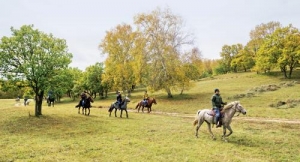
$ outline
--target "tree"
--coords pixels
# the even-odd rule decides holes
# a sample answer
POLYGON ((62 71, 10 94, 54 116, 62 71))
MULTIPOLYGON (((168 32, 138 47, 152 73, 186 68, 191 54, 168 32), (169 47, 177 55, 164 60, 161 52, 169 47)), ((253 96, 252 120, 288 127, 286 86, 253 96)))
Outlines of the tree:
POLYGON ((167 9, 164 11, 157 9, 148 14, 146 13, 140 14, 135 17, 135 23, 137 26, 138 30, 143 36, 146 42, 145 47, 147 64, 148 72, 148 76, 146 81, 146 85, 152 90, 164 90, 168 93, 168 97, 172 97, 171 88, 176 89, 180 85, 182 81, 186 82, 187 81, 181 77, 185 76, 180 72, 183 65, 180 60, 180 56, 182 53, 182 48, 187 45, 191 45, 193 42, 192 35, 188 33, 183 30, 183 22, 182 18, 171 13, 171 11, 167 9))
MULTIPOLYGON (((266 38, 273 33, 276 29, 281 27, 281 23, 272 21, 265 24, 266 23, 263 23, 261 24, 256 26, 255 29, 251 30, 250 33, 250 40, 247 44, 246 46, 248 50, 252 56, 253 60, 256 62, 257 55, 259 48, 263 45, 266 38)), ((256 67, 255 68, 256 70, 260 70, 256 67)))
POLYGON ((101 83, 102 79, 102 75, 104 70, 104 66, 103 63, 100 63, 98 62, 94 65, 90 65, 92 66, 87 67, 85 73, 86 73, 84 81, 85 81, 88 88, 89 91, 90 89, 91 94, 95 96, 93 97, 96 98, 96 95, 98 92, 100 96, 103 97, 104 97, 104 88, 101 83))
POLYGON ((222 58, 222 63, 221 63, 223 68, 226 72, 226 73, 231 71, 236 72, 237 72, 237 66, 238 66, 236 62, 235 61, 233 62, 234 59, 243 48, 243 45, 241 44, 235 44, 235 45, 228 46, 230 45, 224 45, 222 48, 222 52, 220 54, 222 58))
POLYGON ((56 38, 51 34, 46 34, 36 29, 33 29, 33 25, 25 25, 18 29, 11 28, 12 33, 12 37, 2 37, 0 45, 0 69, 4 78, 11 79, 15 79, 24 78, 28 82, 28 86, 31 87, 34 92, 36 101, 35 106, 35 116, 42 115, 42 102, 44 95, 45 91, 50 85, 50 80, 59 73, 60 70, 66 69, 71 62, 72 54, 67 52, 67 48, 66 41, 62 39, 56 38))
POLYGON ((261 47, 258 52, 257 65, 259 69, 265 70, 275 68, 280 68, 283 73, 285 78, 291 78, 293 70, 299 63, 300 57, 300 34, 299 30, 291 25, 289 25, 289 26, 281 28, 277 28, 272 34, 265 39, 264 43, 261 47))
POLYGON ((105 82, 111 81, 110 85, 116 90, 121 90, 125 91, 127 90, 130 95, 131 89, 133 84, 135 84, 135 79, 133 73, 133 62, 134 60, 132 55, 133 45, 135 37, 135 33, 132 30, 132 26, 124 24, 123 25, 119 25, 115 28, 110 31, 107 31, 105 37, 99 46, 102 50, 103 54, 109 54, 105 62, 105 75, 103 75, 105 82), (110 78, 104 78, 108 76, 110 78))

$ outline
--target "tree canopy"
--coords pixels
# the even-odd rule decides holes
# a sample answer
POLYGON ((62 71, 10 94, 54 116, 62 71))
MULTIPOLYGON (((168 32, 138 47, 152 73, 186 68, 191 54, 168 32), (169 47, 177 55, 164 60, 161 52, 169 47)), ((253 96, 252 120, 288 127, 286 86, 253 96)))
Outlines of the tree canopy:
POLYGON ((3 77, 10 80, 19 79, 27 81, 29 87, 31 87, 35 94, 36 105, 35 106, 35 115, 37 116, 42 115, 42 102, 44 95, 45 90, 51 86, 51 81, 61 70, 66 69, 71 62, 72 54, 68 52, 66 41, 62 39, 56 38, 51 34, 47 34, 33 28, 33 25, 25 25, 18 29, 11 28, 12 36, 8 37, 4 36, 1 40, 0 45, 0 69, 3 77))

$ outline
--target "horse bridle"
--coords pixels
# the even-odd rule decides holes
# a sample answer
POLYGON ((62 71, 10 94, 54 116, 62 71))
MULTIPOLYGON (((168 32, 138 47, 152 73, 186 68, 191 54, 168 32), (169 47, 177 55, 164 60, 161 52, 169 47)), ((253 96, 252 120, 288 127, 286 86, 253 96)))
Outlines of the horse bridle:
POLYGON ((239 107, 241 107, 239 103, 235 104, 234 108, 236 111, 237 112, 239 113, 235 116, 239 116, 242 111, 243 110, 239 107))

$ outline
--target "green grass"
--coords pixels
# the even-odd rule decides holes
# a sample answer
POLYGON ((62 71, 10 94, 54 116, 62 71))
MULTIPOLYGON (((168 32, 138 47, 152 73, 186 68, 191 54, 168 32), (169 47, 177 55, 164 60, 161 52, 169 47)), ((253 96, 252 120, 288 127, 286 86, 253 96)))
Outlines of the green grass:
POLYGON ((268 84, 278 84, 283 81, 280 77, 270 77, 248 73, 241 74, 229 74, 197 82, 195 87, 181 95, 174 93, 174 99, 167 99, 165 92, 148 93, 157 98, 158 104, 153 106, 154 113, 136 113, 135 106, 143 94, 143 89, 137 89, 131 96, 129 119, 123 118, 108 117, 107 107, 113 100, 113 96, 105 100, 95 100, 94 107, 101 106, 105 108, 92 108, 90 116, 79 115, 74 107, 77 103, 64 99, 61 103, 57 103, 54 108, 43 105, 43 114, 40 118, 33 117, 34 111, 33 103, 26 107, 22 106, 17 107, 14 100, 1 100, 0 111, 0 161, 173 161, 244 161, 248 162, 285 161, 299 161, 300 157, 300 141, 296 139, 300 136, 300 128, 298 123, 287 123, 269 122, 259 119, 264 118, 289 119, 299 119, 300 110, 298 106, 289 109, 281 108, 272 108, 268 106, 271 102, 283 100, 300 98, 300 93, 294 90, 299 88, 300 83, 292 87, 281 88, 276 91, 259 93, 252 97, 239 99, 248 112, 246 116, 235 117, 232 123, 233 133, 229 138, 229 142, 225 143, 221 139, 222 129, 213 129, 214 134, 217 135, 217 140, 213 141, 208 133, 206 123, 200 128, 199 139, 195 138, 194 132, 195 128, 192 124, 193 118, 185 117, 191 114, 195 114, 198 109, 210 108, 210 98, 215 87, 220 88, 224 101, 238 93, 245 93, 250 89, 257 86, 268 84), (242 120, 246 117, 260 117, 255 121, 242 120), (166 112, 178 113, 177 116, 166 115, 166 112))

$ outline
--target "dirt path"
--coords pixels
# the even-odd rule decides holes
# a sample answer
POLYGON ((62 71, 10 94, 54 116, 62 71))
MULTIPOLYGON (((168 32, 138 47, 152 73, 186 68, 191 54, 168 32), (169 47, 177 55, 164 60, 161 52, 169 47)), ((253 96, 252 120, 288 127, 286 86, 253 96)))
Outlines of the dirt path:
MULTIPOLYGON (((242 120, 256 122, 264 122, 281 123, 298 124, 300 124, 300 120, 296 119, 298 120, 286 119, 270 118, 252 117, 248 117, 240 116, 242 117, 234 117, 233 120, 235 120, 237 118, 240 120, 242 120)), ((150 113, 154 114, 165 115, 178 117, 189 118, 194 119, 195 115, 196 114, 181 114, 177 113, 161 112, 153 111, 150 113)), ((136 112, 138 111, 132 110, 128 110, 132 112, 136 112)), ((145 112, 146 114, 146 111, 145 112)))

